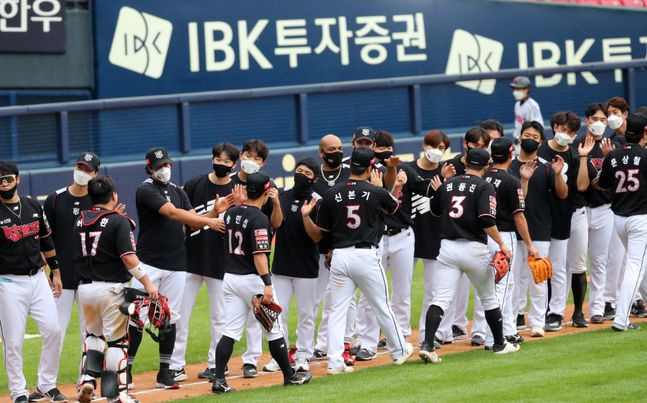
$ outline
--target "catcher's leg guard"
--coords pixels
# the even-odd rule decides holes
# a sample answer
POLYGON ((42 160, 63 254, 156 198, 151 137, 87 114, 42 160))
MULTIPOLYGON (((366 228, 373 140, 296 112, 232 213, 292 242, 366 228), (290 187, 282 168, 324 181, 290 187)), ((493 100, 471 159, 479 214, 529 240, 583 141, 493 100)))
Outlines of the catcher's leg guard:
POLYGON ((82 356, 82 370, 81 383, 94 380, 100 377, 103 370, 103 365, 105 345, 103 338, 87 333, 84 342, 84 350, 82 356))
POLYGON ((125 335, 123 338, 113 341, 107 343, 108 347, 105 358, 106 363, 106 368, 102 375, 101 396, 109 398, 115 398, 122 394, 127 392, 127 359, 128 339, 125 335))

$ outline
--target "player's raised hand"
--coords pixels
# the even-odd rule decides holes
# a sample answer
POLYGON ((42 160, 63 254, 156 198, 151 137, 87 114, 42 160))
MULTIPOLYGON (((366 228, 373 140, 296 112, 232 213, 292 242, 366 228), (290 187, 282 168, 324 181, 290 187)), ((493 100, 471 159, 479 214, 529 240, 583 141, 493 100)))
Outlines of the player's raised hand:
POLYGON ((124 215, 126 207, 124 203, 118 203, 114 210, 115 211, 120 214, 124 215))
POLYGON ((594 139, 590 136, 586 136, 584 142, 579 144, 578 147, 578 153, 580 157, 588 156, 592 150, 595 144, 595 143, 594 139))
POLYGON ((538 250, 534 245, 530 245, 528 248, 528 256, 537 259, 541 258, 540 254, 538 250))
POLYGON ((279 193, 277 188, 273 187, 272 186, 269 190, 269 197, 273 202, 274 204, 278 204, 279 202, 279 193))
POLYGON ((442 165, 441 172, 441 176, 447 180, 450 179, 456 175, 456 170, 454 165, 450 163, 446 162, 442 165))
POLYGON ((401 160, 399 156, 393 155, 392 156, 388 158, 384 161, 386 166, 390 168, 393 167, 397 167, 401 162, 401 160))
POLYGON ((224 212, 233 205, 233 203, 234 199, 233 194, 231 194, 227 196, 222 198, 218 195, 216 195, 215 200, 214 208, 216 212, 216 214, 219 214, 224 212))
POLYGON ((265 287, 264 285, 264 290, 262 302, 266 304, 268 304, 272 302, 273 300, 273 289, 271 285, 266 285, 265 287))
POLYGON ((520 168, 520 173, 521 179, 530 180, 530 179, 534 173, 537 168, 537 162, 535 161, 530 161, 523 164, 520 168))
POLYGON ((381 171, 380 171, 376 169, 372 169, 370 175, 370 181, 374 186, 383 187, 383 182, 382 175, 381 171))
POLYGON ((308 202, 305 202, 301 208, 301 213, 302 217, 305 217, 309 216, 315 207, 317 203, 317 199, 313 198, 308 202))
POLYGON ((436 191, 441 187, 443 182, 442 181, 438 175, 437 175, 433 177, 431 181, 431 186, 434 191, 436 191))
POLYGON ((600 146, 603 156, 605 156, 611 151, 616 148, 615 147, 615 146, 609 138, 602 138, 600 146))
POLYGON ((247 199, 247 196, 246 187, 240 184, 236 184, 233 189, 232 192, 234 199, 234 204, 236 205, 240 205, 244 203, 247 199))
POLYGON ((407 183, 408 179, 407 175, 405 171, 401 169, 397 174, 395 186, 403 186, 407 183))
POLYGON ((224 220, 217 218, 213 218, 215 219, 210 219, 208 225, 210 229, 215 231, 218 232, 224 233, 226 228, 224 221, 224 220))
POLYGON ((556 155, 552 162, 551 166, 555 174, 556 175, 560 175, 564 167, 564 160, 560 155, 556 155))

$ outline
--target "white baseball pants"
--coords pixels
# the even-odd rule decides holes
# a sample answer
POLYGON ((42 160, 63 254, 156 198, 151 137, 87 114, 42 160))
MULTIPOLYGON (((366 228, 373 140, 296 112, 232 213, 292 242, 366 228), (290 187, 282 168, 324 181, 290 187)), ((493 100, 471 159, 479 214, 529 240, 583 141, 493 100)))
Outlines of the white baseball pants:
POLYGON ((344 366, 342 355, 344 350, 343 336, 348 308, 354 296, 357 286, 363 292, 370 304, 380 326, 386 337, 388 350, 394 358, 406 353, 406 342, 401 329, 388 301, 388 284, 383 270, 381 266, 381 255, 378 248, 363 249, 351 247, 333 250, 330 277, 331 299, 331 308, 328 320, 329 332, 328 364, 329 368, 338 368, 344 366))
POLYGON ((625 248, 615 228, 612 232, 611 241, 609 245, 607 262, 606 267, 606 279, 604 295, 605 303, 609 302, 615 307, 618 296, 620 292, 622 274, 624 271, 624 263, 626 252, 625 248))
POLYGON ((208 353, 208 357, 207 364, 209 368, 215 368, 215 349, 222 335, 222 331, 225 321, 223 286, 223 281, 210 277, 203 276, 191 273, 186 273, 186 277, 179 320, 176 329, 176 339, 170 365, 170 369, 175 370, 180 370, 184 368, 186 364, 186 352, 188 340, 190 320, 196 300, 197 295, 201 287, 203 282, 206 284, 210 306, 210 347, 208 353))
MULTIPOLYGON (((546 281, 539 284, 535 284, 532 273, 528 265, 527 260, 528 253, 527 246, 522 242, 517 242, 515 253, 517 256, 526 258, 515 259, 512 269, 515 282, 513 301, 513 305, 514 309, 517 314, 523 314, 527 300, 526 295, 529 289, 530 301, 530 309, 528 313, 528 321, 531 326, 541 326, 543 330, 545 323, 545 316, 547 309, 547 285, 546 281)), ((540 256, 544 257, 548 256, 550 245, 550 241, 533 241, 534 246, 538 249, 540 256)))
POLYGON ((637 291, 644 295, 647 293, 647 282, 644 275, 647 265, 647 215, 637 215, 629 217, 623 217, 615 215, 615 229, 627 252, 625 262, 624 275, 621 282, 620 292, 617 299, 616 312, 613 322, 613 326, 623 329, 629 324, 629 317, 632 304, 637 291))
MULTIPOLYGON (((158 288, 159 293, 167 297, 169 307, 171 311, 170 324, 178 323, 182 306, 182 299, 186 277, 186 272, 182 271, 173 271, 157 268, 142 262, 141 267, 147 274, 152 283, 158 288)), ((145 287, 137 279, 133 278, 131 287, 144 291, 145 287)), ((146 314, 147 308, 141 312, 141 318, 146 324, 148 319, 146 314)))
POLYGON ((552 263, 551 292, 551 296, 548 309, 548 314, 556 314, 564 318, 565 309, 569 292, 569 273, 567 269, 566 263, 568 248, 568 239, 563 240, 551 239, 548 256, 552 263))
POLYGON ((276 299, 283 310, 280 316, 287 346, 289 343, 289 331, 287 318, 289 313, 290 301, 294 295, 296 299, 298 314, 298 323, 296 331, 296 346, 297 350, 295 358, 308 359, 312 358, 314 349, 315 306, 317 282, 317 278, 301 278, 278 275, 273 275, 272 278, 273 287, 276 292, 276 299))
MULTIPOLYGON (((432 296, 432 279, 434 267, 436 260, 434 259, 421 259, 423 266, 423 286, 424 288, 421 312, 419 323, 419 341, 421 345, 424 341, 425 337, 426 314, 431 304, 432 296)), ((416 263, 414 259, 414 268, 416 263)))
POLYGON ((61 347, 61 335, 54 298, 45 274, 43 270, 39 270, 35 275, 5 275, 0 278, 0 333, 4 346, 4 360, 8 386, 12 400, 29 393, 26 389, 26 382, 23 372, 23 364, 22 349, 27 318, 30 315, 35 321, 42 336, 42 346, 38 372, 37 387, 44 392, 56 387, 61 347))
MULTIPOLYGON (((464 272, 460 279, 453 298, 452 302, 448 308, 444 310, 444 314, 435 336, 439 339, 445 342, 453 342, 453 333, 452 326, 455 324, 465 326, 464 330, 467 331, 466 316, 466 307, 468 303, 470 288, 470 280, 464 272)), ((424 313, 426 316, 426 311, 424 313)))
POLYGON ((77 290, 63 289, 60 298, 55 299, 57 312, 58 314, 59 326, 61 330, 61 348, 64 341, 71 317, 71 315, 75 300, 77 301, 77 306, 79 322, 79 332, 81 353, 83 350, 83 345, 86 331, 83 312, 78 301, 78 294, 77 290))

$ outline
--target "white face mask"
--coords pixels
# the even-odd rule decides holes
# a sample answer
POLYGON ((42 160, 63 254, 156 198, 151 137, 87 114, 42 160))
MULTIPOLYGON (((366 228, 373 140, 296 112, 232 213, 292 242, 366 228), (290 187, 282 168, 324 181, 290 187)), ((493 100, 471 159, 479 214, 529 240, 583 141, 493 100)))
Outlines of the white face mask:
POLYGON ((515 99, 515 100, 519 101, 523 100, 526 96, 525 91, 521 90, 513 90, 512 94, 515 99))
POLYGON ((83 171, 76 169, 75 169, 73 173, 73 177, 74 183, 75 183, 80 186, 86 186, 91 179, 93 179, 91 175, 83 171))
POLYGON ((169 182, 171 177, 171 168, 169 167, 163 167, 153 173, 153 175, 156 179, 165 184, 169 182))
POLYGON ((599 121, 597 121, 592 124, 588 126, 589 131, 596 137, 600 137, 603 136, 607 125, 599 121))
POLYGON ((619 128, 623 124, 624 120, 623 118, 616 115, 610 115, 607 120, 608 124, 609 127, 613 130, 615 130, 619 128))
POLYGON ((444 154, 444 152, 440 150, 435 148, 429 147, 430 148, 425 148, 425 157, 427 158, 429 162, 433 163, 437 163, 440 161, 444 154))
POLYGON ((572 144, 574 140, 574 137, 572 137, 566 133, 564 132, 556 132, 554 138, 557 143, 561 146, 564 146, 572 144))
POLYGON ((241 170, 247 174, 252 174, 257 172, 260 170, 261 166, 253 160, 241 160, 241 170))

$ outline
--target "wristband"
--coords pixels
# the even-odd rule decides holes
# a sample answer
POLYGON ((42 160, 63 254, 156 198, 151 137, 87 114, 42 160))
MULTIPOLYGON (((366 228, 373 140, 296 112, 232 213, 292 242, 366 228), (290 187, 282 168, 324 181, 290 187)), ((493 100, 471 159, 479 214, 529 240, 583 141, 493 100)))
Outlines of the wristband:
POLYGON ((52 270, 59 270, 60 268, 57 256, 54 256, 46 258, 46 261, 51 271, 52 270))
POLYGON ((146 272, 142 269, 140 265, 137 265, 136 267, 129 269, 128 270, 130 274, 138 280, 145 276, 146 274, 146 272))
POLYGON ((271 278, 271 274, 269 273, 267 273, 260 276, 263 281, 264 285, 266 286, 270 286, 272 285, 271 278))

